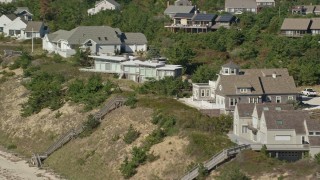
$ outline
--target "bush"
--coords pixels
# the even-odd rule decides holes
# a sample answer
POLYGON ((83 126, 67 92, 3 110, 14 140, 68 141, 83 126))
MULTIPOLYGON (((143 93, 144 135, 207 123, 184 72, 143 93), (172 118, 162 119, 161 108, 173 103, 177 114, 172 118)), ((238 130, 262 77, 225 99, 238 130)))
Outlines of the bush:
POLYGON ((317 164, 320 164, 320 153, 316 153, 318 154, 315 154, 315 158, 314 158, 317 164))
POLYGON ((29 97, 27 102, 22 105, 22 116, 26 117, 39 112, 44 108, 48 107, 53 110, 55 110, 59 108, 63 105, 63 100, 64 96, 61 90, 62 88, 62 84, 65 80, 63 76, 54 74, 49 74, 45 72, 41 72, 36 75, 32 78, 31 82, 25 84, 26 88, 31 91, 31 93, 29 97))
POLYGON ((85 110, 87 111, 93 109, 93 108, 98 106, 106 100, 111 94, 113 89, 117 87, 113 82, 109 81, 105 83, 103 83, 101 77, 98 75, 94 75, 89 78, 87 82, 78 79, 69 85, 68 96, 70 100, 77 103, 81 103, 85 104, 85 110))
POLYGON ((127 132, 124 136, 124 141, 126 144, 130 144, 136 140, 140 135, 140 132, 134 129, 131 123, 130 126, 127 132))
POLYGON ((24 51, 23 51, 21 56, 14 62, 15 63, 8 68, 11 70, 16 69, 21 67, 21 68, 25 69, 31 64, 32 58, 32 57, 28 52, 24 51))
POLYGON ((100 124, 100 121, 95 118, 91 113, 88 117, 87 122, 86 120, 83 124, 83 128, 84 130, 81 135, 83 137, 89 136, 100 124))
POLYGON ((120 170, 122 174, 124 177, 125 178, 129 178, 133 176, 135 173, 136 175, 137 170, 136 172, 136 166, 133 161, 128 161, 128 157, 126 157, 124 161, 121 165, 120 170))
POLYGON ((209 172, 207 168, 205 167, 204 167, 203 163, 199 163, 201 164, 197 167, 199 168, 198 171, 199 174, 198 179, 205 179, 209 174, 209 172))
POLYGON ((128 106, 133 109, 134 108, 136 107, 137 99, 135 94, 133 93, 131 94, 127 97, 127 99, 125 103, 126 106, 128 106))
POLYGON ((221 173, 219 177, 216 179, 221 180, 227 180, 225 179, 232 180, 250 180, 249 176, 248 178, 244 173, 242 173, 238 167, 233 166, 230 168, 224 169, 221 173))
POLYGON ((163 141, 164 137, 166 137, 166 133, 161 129, 159 128, 155 130, 151 133, 151 134, 147 136, 143 145, 144 148, 148 150, 154 145, 159 143, 163 141))
POLYGON ((7 147, 8 150, 16 149, 18 147, 14 144, 9 144, 7 147))
POLYGON ((268 156, 267 146, 264 144, 261 149, 260 152, 265 155, 268 156))
POLYGON ((127 157, 126 157, 124 161, 121 165, 120 170, 122 174, 125 178, 129 178, 131 177, 137 172, 136 169, 140 164, 144 163, 147 159, 147 155, 145 150, 141 148, 135 147, 133 147, 131 154, 132 154, 132 158, 130 162, 127 157))

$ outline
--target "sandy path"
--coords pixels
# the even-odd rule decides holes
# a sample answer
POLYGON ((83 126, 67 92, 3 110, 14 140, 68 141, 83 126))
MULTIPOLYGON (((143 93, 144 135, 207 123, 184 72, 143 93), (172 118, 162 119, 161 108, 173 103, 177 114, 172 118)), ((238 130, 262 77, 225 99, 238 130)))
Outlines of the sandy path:
POLYGON ((29 167, 28 163, 26 161, 19 158, 11 154, 0 150, 0 179, 13 180, 57 180, 61 179, 56 176, 52 173, 50 173, 45 170, 41 170, 35 167, 29 167))

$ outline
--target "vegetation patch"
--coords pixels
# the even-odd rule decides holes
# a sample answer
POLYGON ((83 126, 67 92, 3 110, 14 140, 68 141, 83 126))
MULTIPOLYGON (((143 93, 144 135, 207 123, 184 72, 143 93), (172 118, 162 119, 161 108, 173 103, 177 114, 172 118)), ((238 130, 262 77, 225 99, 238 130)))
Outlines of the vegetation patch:
POLYGON ((123 139, 126 144, 130 144, 136 140, 140 135, 140 132, 133 128, 132 124, 130 124, 130 126, 127 132, 124 136, 124 139, 123 139))
POLYGON ((83 131, 80 135, 80 137, 86 137, 88 136, 99 126, 101 122, 97 119, 91 114, 90 114, 87 119, 88 120, 83 123, 83 131))

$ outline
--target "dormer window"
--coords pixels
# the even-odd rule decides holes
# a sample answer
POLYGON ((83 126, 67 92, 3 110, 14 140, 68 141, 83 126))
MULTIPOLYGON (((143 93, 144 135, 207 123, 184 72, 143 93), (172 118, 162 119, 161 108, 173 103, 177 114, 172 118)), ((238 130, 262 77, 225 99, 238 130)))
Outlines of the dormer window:
POLYGON ((224 73, 228 74, 229 73, 229 69, 227 68, 225 68, 224 71, 224 73))
POLYGON ((247 93, 248 89, 246 88, 240 88, 240 93, 247 93))
POLYGON ((98 37, 98 40, 101 41, 101 37, 98 37))
POLYGON ((103 38, 106 40, 108 40, 108 38, 106 37, 103 38))
POLYGON ((281 120, 276 120, 276 124, 279 125, 283 125, 283 121, 281 120))
POLYGON ((231 74, 235 74, 235 70, 233 69, 231 69, 231 74))

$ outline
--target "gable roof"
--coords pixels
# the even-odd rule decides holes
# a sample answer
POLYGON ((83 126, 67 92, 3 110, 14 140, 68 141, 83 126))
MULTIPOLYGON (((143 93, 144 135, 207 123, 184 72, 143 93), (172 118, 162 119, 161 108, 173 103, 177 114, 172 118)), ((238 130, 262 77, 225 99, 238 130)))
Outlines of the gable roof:
POLYGON ((214 21, 212 20, 216 19, 217 15, 213 14, 207 14, 197 13, 199 14, 195 14, 192 19, 194 21, 214 21))
POLYGON ((310 27, 310 29, 315 30, 319 30, 320 28, 320 18, 312 18, 312 23, 310 27))
POLYGON ((306 13, 313 13, 313 12, 315 8, 315 6, 311 5, 306 5, 302 6, 305 8, 306 13))
POLYGON ((220 75, 220 79, 219 86, 221 85, 222 89, 220 91, 220 88, 217 88, 217 94, 224 95, 238 95, 237 92, 237 84, 248 84, 250 85, 252 90, 250 94, 253 95, 261 95, 263 94, 263 90, 261 87, 259 80, 257 76, 245 75, 220 75))
POLYGON ((67 40, 69 44, 81 44, 85 42, 90 39, 94 41, 99 44, 121 44, 120 38, 114 28, 112 28, 108 26, 80 26, 70 31, 69 37, 67 32, 67 34, 64 34, 68 37, 64 39, 67 40))
POLYGON ((196 14, 190 13, 177 13, 172 17, 175 18, 185 18, 190 19, 196 14))
POLYGON ((14 14, 6 14, 5 16, 7 17, 12 21, 18 17, 14 14))
POLYGON ((298 91, 295 85, 295 84, 294 80, 292 76, 281 76, 279 77, 274 78, 272 77, 260 77, 261 82, 264 90, 265 94, 298 94, 298 91))
POLYGON ((306 134, 305 129, 303 124, 305 120, 309 119, 309 113, 305 111, 292 110, 290 111, 263 111, 264 117, 265 117, 266 125, 268 130, 285 130, 294 129, 297 134, 306 134), (281 120, 283 124, 277 124, 277 120, 281 120))
POLYGON ((16 11, 14 13, 18 15, 25 11, 26 12, 28 12, 31 16, 32 14, 29 9, 28 7, 17 7, 16 11))
POLYGON ((260 119, 263 111, 279 111, 278 108, 282 108, 281 109, 280 111, 287 110, 294 110, 294 108, 292 104, 276 103, 257 103, 259 104, 255 104, 256 112, 257 110, 258 119, 260 119))
POLYGON ((183 13, 190 13, 194 10, 194 6, 177 6, 171 5, 169 6, 168 6, 166 10, 165 9, 164 14, 168 14, 183 13))
POLYGON ((37 21, 29 21, 27 24, 27 26, 25 30, 27 32, 33 32, 31 31, 35 32, 39 32, 41 29, 43 25, 43 22, 37 21))
POLYGON ((102 1, 97 1, 95 4, 97 5, 102 2, 106 1, 115 6, 119 6, 121 5, 114 0, 100 0, 102 1))
POLYGON ((311 21, 310 19, 298 18, 285 18, 281 27, 281 30, 308 30, 308 29, 310 25, 311 21))
POLYGON ((223 67, 237 69, 241 68, 240 67, 232 61, 229 61, 229 62, 221 66, 223 67))
POLYGON ((241 69, 241 73, 242 72, 246 75, 251 75, 265 77, 271 77, 274 73, 278 76, 289 76, 288 70, 285 68, 273 68, 271 69, 241 69))
POLYGON ((128 45, 133 44, 140 45, 147 44, 147 39, 145 35, 141 33, 123 33, 122 38, 122 39, 125 43, 126 44, 130 44, 128 45))
POLYGON ((225 8, 256 8, 257 6, 257 4, 255 0, 225 0, 225 8))
POLYGON ((255 105, 254 103, 237 103, 237 105, 239 117, 251 117, 254 109, 255 105))

